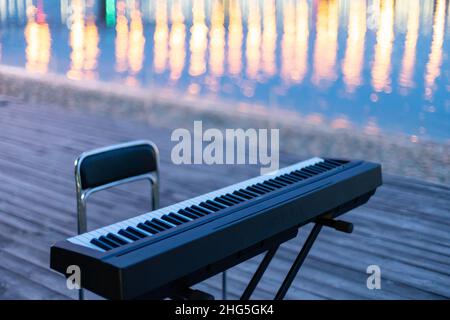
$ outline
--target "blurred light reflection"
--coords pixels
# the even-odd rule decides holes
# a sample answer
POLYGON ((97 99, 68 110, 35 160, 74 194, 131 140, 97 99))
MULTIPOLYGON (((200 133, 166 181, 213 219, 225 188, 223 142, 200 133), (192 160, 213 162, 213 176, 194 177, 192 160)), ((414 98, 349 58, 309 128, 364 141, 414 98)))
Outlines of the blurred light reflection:
POLYGON ((362 84, 362 78, 361 74, 364 62, 365 35, 366 31, 366 0, 355 0, 350 3, 347 39, 345 57, 342 66, 343 78, 348 92, 354 92, 355 88, 362 84))
POLYGON ((429 55, 429 59, 426 67, 425 84, 425 97, 429 100, 431 100, 433 96, 433 92, 435 88, 435 84, 436 78, 440 76, 441 71, 440 71, 442 60, 442 48, 444 39, 445 17, 445 0, 437 0, 436 4, 434 20, 433 25, 433 35, 431 47, 431 51, 429 55))
POLYGON ((450 91, 449 53, 445 40, 450 38, 450 2, 446 0, 425 1, 415 0, 107 0, 62 0, 55 2, 40 0, 0 0, 0 59, 3 64, 20 64, 30 71, 42 73, 61 72, 71 79, 92 79, 99 78, 134 85, 168 85, 190 94, 209 94, 250 103, 286 106, 306 115, 304 121, 316 125, 328 125, 334 128, 349 128, 356 122, 361 122, 361 109, 364 119, 361 126, 367 134, 378 134, 392 120, 384 110, 389 107, 396 117, 404 114, 410 123, 406 135, 433 136, 433 125, 445 126, 450 105, 447 96, 450 91), (17 34, 10 30, 18 30, 24 41, 16 41, 17 34), (418 99, 412 88, 417 88, 422 96, 418 99), (443 104, 433 103, 439 98, 443 99, 443 104), (403 102, 398 106, 393 99, 403 102))
POLYGON ((51 36, 49 26, 46 20, 44 11, 43 11, 42 3, 37 7, 30 5, 26 8, 27 17, 27 21, 24 34, 26 43, 26 69, 33 72, 43 73, 47 73, 51 54, 51 36))

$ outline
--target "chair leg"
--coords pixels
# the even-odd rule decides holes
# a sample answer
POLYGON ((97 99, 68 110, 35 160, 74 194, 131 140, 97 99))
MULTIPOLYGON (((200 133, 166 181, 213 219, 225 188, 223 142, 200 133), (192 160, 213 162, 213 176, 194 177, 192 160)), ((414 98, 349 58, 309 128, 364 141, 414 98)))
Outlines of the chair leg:
POLYGON ((156 180, 151 181, 152 197, 152 210, 155 210, 159 208, 159 181, 155 179, 156 180))
MULTIPOLYGON (((78 234, 81 234, 87 232, 87 226, 86 205, 86 200, 84 197, 84 195, 80 195, 78 198, 77 205, 77 218, 78 230, 78 234)), ((83 289, 79 289, 79 300, 84 300, 84 291, 83 289)))
POLYGON ((77 206, 77 216, 78 230, 78 234, 81 234, 87 232, 87 224, 86 205, 86 199, 85 201, 84 195, 82 195, 78 197, 77 206))

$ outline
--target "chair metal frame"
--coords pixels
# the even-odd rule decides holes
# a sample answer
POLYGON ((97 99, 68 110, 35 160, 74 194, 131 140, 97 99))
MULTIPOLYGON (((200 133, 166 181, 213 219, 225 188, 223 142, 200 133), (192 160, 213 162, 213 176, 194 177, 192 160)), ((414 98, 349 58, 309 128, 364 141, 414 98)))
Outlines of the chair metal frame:
MULTIPOLYGON (((92 194, 124 184, 142 180, 147 180, 150 182, 152 203, 152 210, 158 209, 159 205, 159 151, 155 144, 148 140, 138 140, 129 142, 113 145, 96 149, 82 153, 75 161, 75 175, 77 203, 77 225, 78 235, 87 232, 87 200, 92 194), (118 150, 139 145, 149 145, 155 151, 156 159, 155 170, 147 173, 122 179, 109 183, 92 188, 82 189, 81 167, 83 162, 87 157, 110 151, 118 150)), ((80 288, 79 295, 80 300, 84 300, 84 293, 82 288, 80 288)))

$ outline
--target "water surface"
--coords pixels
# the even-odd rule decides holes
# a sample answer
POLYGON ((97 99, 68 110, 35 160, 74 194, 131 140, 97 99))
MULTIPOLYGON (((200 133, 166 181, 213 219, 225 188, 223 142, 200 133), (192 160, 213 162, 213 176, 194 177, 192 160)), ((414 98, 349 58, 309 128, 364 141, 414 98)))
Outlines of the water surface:
POLYGON ((183 94, 217 97, 235 103, 260 104, 274 109, 285 108, 299 113, 304 121, 337 129, 357 127, 367 134, 383 133, 407 136, 413 142, 424 140, 450 142, 450 1, 390 0, 369 1, 349 0, 287 0, 283 1, 263 0, 234 1, 206 0, 181 1, 65 0, 58 1, 0 0, 0 64, 19 66, 36 73, 58 73, 75 80, 97 79, 144 87, 170 87, 183 94))

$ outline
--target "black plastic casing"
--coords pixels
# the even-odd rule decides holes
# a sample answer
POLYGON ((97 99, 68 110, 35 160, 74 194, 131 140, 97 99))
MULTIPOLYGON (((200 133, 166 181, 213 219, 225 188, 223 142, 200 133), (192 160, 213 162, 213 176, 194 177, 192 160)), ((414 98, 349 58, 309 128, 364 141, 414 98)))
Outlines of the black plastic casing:
POLYGON ((366 202, 382 183, 381 165, 375 163, 360 161, 351 161, 341 166, 262 196, 181 225, 174 229, 163 232, 106 252, 102 252, 74 244, 66 240, 57 243, 51 247, 50 268, 66 275, 67 266, 78 265, 81 270, 82 287, 109 299, 164 298, 175 288, 192 285, 250 258, 266 250, 277 243, 281 243, 296 236, 298 228, 322 216, 333 217, 340 215, 366 202))

